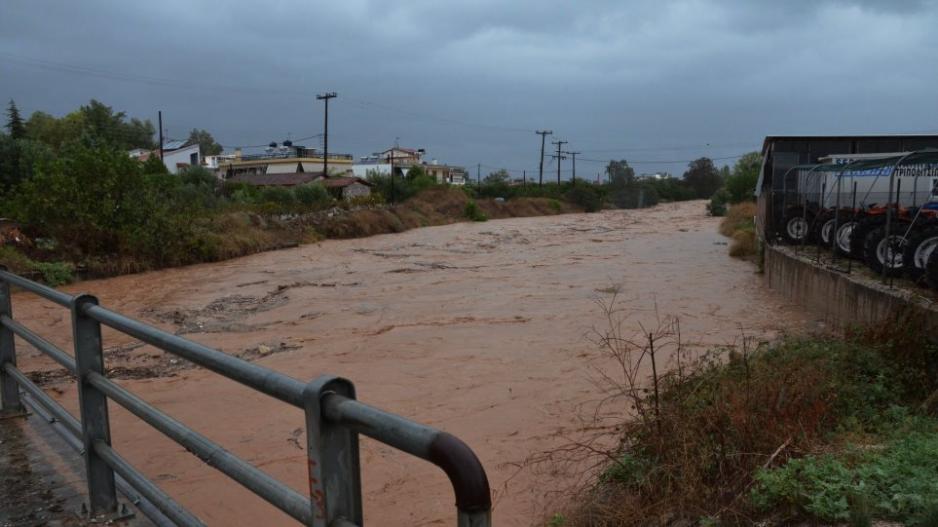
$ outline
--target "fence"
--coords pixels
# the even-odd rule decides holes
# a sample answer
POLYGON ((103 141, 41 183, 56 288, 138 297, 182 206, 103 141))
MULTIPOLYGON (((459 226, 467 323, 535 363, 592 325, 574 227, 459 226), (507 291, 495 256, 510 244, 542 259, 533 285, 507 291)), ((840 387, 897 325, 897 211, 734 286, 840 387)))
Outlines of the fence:
POLYGON ((90 517, 112 520, 128 513, 115 497, 118 489, 157 525, 200 526, 204 524, 155 485, 116 452, 111 444, 107 400, 115 402, 207 463, 304 525, 319 527, 363 526, 358 434, 364 435, 439 466, 449 478, 456 497, 457 527, 487 527, 491 525, 491 495, 485 470, 471 449, 458 438, 356 401, 354 385, 346 379, 325 375, 307 383, 155 328, 102 307, 93 295, 69 295, 18 276, 0 268, 0 411, 8 415, 24 412, 24 403, 57 427, 67 442, 83 453, 90 517), (101 329, 103 325, 143 341, 295 407, 305 411, 309 483, 308 496, 299 493, 157 409, 105 376, 101 329), (18 336, 71 372, 78 380, 80 420, 72 416, 16 367, 14 336, 18 336), (13 318, 11 286, 16 286, 71 310, 74 356, 70 356, 13 318))

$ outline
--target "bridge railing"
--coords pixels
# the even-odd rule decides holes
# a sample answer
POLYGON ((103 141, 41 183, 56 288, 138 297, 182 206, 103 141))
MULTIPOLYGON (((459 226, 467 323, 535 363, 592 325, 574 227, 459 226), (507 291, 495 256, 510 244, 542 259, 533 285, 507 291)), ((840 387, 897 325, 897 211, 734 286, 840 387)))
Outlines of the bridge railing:
POLYGON ((8 415, 24 412, 24 403, 56 426, 69 443, 83 454, 88 495, 88 515, 97 518, 115 518, 127 513, 115 495, 118 489, 158 525, 200 526, 205 525, 117 453, 112 445, 107 400, 115 402, 207 463, 304 525, 319 527, 363 525, 358 437, 359 433, 432 463, 446 472, 455 493, 457 527, 487 527, 491 525, 491 496, 485 470, 471 449, 456 437, 357 401, 353 384, 346 379, 325 375, 307 383, 161 330, 102 307, 94 296, 83 294, 72 296, 0 269, 0 412, 8 415), (305 411, 309 488, 305 496, 156 408, 107 377, 104 365, 102 324, 305 411), (20 337, 77 377, 80 420, 68 412, 16 367, 15 336, 20 337), (74 352, 71 356, 13 317, 11 286, 15 286, 71 310, 74 352))

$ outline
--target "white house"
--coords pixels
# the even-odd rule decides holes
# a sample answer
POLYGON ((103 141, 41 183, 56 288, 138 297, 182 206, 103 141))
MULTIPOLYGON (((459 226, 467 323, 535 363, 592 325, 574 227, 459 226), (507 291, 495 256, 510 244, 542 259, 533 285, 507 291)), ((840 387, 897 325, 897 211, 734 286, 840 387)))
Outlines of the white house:
POLYGON ((169 172, 175 174, 182 168, 200 165, 201 161, 200 147, 197 143, 192 145, 184 146, 184 142, 180 141, 174 141, 163 145, 163 162, 169 172))
MULTIPOLYGON (((194 144, 186 146, 184 141, 171 141, 163 145, 163 162, 168 172, 174 174, 178 173, 179 169, 190 166, 200 165, 202 161, 199 144, 194 144)), ((129 156, 142 162, 153 156, 159 157, 160 153, 159 149, 149 151, 142 149, 135 149, 128 152, 129 156)))

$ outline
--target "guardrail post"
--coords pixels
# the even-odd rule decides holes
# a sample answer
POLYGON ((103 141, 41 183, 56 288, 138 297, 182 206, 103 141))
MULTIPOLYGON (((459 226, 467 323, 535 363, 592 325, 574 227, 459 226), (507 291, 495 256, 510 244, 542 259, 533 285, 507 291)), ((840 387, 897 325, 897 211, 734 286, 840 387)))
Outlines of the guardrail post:
POLYGON ((98 300, 94 296, 84 294, 74 297, 71 308, 75 359, 77 368, 79 401, 82 430, 83 450, 89 494, 89 512, 91 517, 116 513, 117 507, 116 489, 114 472, 96 452, 93 445, 95 441, 102 441, 110 447, 111 442, 110 437, 107 397, 87 381, 88 374, 92 372, 104 375, 104 366, 100 323, 84 314, 83 307, 89 304, 98 305, 98 300))
MULTIPOLYGON (((7 364, 16 365, 14 334, 12 330, 0 324, 0 415, 7 416, 24 415, 25 413, 20 397, 18 383, 2 368, 7 364)), ((0 278, 0 316, 6 316, 12 318, 12 304, 10 284, 0 278)), ((5 266, 0 266, 0 270, 6 270, 5 266)))
POLYGON ((325 375, 310 382, 303 391, 305 405, 310 499, 312 507, 312 527, 327 527, 343 520, 361 526, 363 521, 358 436, 355 431, 327 422, 323 406, 324 397, 330 394, 338 394, 351 399, 355 398, 355 386, 347 379, 325 375))

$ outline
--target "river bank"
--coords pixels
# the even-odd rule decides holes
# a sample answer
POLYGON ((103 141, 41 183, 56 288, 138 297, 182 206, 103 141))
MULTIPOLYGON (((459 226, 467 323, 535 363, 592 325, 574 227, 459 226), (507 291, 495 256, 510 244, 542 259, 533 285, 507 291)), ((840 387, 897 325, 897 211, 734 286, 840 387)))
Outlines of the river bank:
MULTIPOLYGON (((95 293, 106 306, 304 380, 326 372, 352 378, 363 401, 443 429, 464 439, 478 454, 487 469, 495 494, 495 520, 499 525, 530 526, 549 512, 570 475, 557 467, 529 463, 533 456, 557 446, 582 426, 581 416, 596 398, 596 374, 612 366, 588 339, 591 329, 603 323, 596 301, 617 287, 628 301, 630 322, 652 325, 658 313, 680 317, 684 338, 692 351, 732 344, 743 334, 766 341, 809 324, 800 311, 765 289, 750 263, 727 258, 725 240, 715 231, 719 219, 708 217, 701 201, 656 206, 650 209, 507 219, 482 223, 457 223, 359 239, 332 240, 220 262, 84 282, 63 289, 95 293)), ((303 426, 300 413, 199 369, 184 367, 149 347, 105 331, 109 367, 126 386, 170 414, 302 491, 306 476, 304 452, 295 445, 303 426)), ((209 523, 289 525, 288 519, 115 407, 112 416, 115 442, 131 461, 209 523)), ((371 441, 361 442, 366 519, 381 516, 383 525, 426 525, 451 522, 454 514, 451 491, 439 470, 371 441)), ((70 344, 69 313, 18 293, 14 300, 16 314, 66 350, 70 344)), ((55 366, 26 345, 18 347, 20 366, 38 376, 49 375, 44 384, 68 408, 75 410, 74 383, 51 373, 55 366)))

